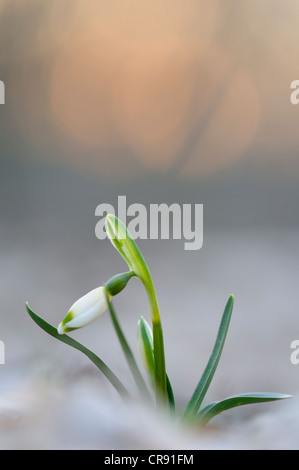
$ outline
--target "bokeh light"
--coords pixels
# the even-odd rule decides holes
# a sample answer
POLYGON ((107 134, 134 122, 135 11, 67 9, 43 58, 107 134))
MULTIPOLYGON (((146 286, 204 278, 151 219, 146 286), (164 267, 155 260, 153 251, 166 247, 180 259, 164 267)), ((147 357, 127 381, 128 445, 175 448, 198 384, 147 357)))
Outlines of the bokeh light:
POLYGON ((270 159, 285 168, 281 153, 290 160, 291 175, 299 173, 298 159, 294 157, 299 140, 296 130, 296 109, 289 104, 289 84, 299 73, 291 48, 299 38, 294 12, 299 12, 298 3, 290 2, 282 7, 278 1, 248 2, 242 6, 235 2, 205 1, 126 1, 61 1, 14 0, 1 2, 0 16, 2 43, 7 45, 0 56, 0 61, 7 70, 12 91, 10 113, 17 129, 40 157, 55 164, 77 168, 96 175, 130 178, 147 172, 170 173, 181 177, 196 178, 216 173, 249 154, 257 166, 270 159), (24 23, 22 13, 30 11, 24 23))

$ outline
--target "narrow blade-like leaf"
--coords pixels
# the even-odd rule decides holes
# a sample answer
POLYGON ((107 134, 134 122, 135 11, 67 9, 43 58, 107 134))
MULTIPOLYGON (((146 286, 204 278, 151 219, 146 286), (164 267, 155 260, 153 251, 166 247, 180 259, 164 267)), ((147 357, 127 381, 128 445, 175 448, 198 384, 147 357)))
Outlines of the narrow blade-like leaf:
POLYGON ((97 356, 91 351, 77 341, 67 335, 62 335, 58 334, 57 329, 51 325, 41 318, 31 310, 28 303, 26 303, 26 309, 30 316, 37 325, 47 333, 51 336, 64 343, 78 350, 87 356, 94 364, 106 377, 117 391, 123 398, 127 398, 129 396, 127 391, 123 385, 115 375, 105 363, 97 356))
POLYGON ((170 380, 169 379, 168 375, 166 375, 167 388, 167 392, 169 408, 173 411, 171 412, 175 412, 175 400, 173 391, 170 380))
POLYGON ((228 300, 222 318, 213 350, 207 365, 199 382, 186 408, 185 412, 185 416, 195 415, 198 411, 204 399, 214 375, 218 365, 222 352, 227 334, 233 309, 234 301, 234 297, 231 295, 228 300))
POLYGON ((289 395, 273 393, 251 393, 249 394, 245 394, 233 396, 221 401, 212 403, 208 405, 199 412, 198 416, 199 420, 199 424, 202 426, 206 425, 209 421, 217 415, 227 410, 240 406, 280 400, 290 398, 292 397, 289 395))
POLYGON ((150 402, 151 401, 151 397, 141 374, 138 367, 133 354, 129 345, 125 337, 117 317, 114 307, 112 303, 107 297, 107 301, 112 322, 126 359, 141 395, 144 399, 150 402))

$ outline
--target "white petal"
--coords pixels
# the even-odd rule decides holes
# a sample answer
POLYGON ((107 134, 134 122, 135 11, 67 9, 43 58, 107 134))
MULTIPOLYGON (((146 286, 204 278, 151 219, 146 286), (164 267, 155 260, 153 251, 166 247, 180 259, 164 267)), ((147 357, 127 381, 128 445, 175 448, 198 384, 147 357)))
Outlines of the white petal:
MULTIPOLYGON (((57 329, 59 334, 64 334, 71 329, 77 329, 89 324, 98 317, 105 312, 108 306, 106 295, 106 288, 102 286, 95 289, 79 299, 73 304, 64 320, 60 323, 57 329)), ((109 294, 108 296, 109 300, 111 297, 109 294)))
POLYGON ((96 306, 101 310, 102 304, 105 311, 107 307, 105 287, 101 286, 91 291, 76 301, 71 307, 69 311, 73 316, 75 318, 84 314, 92 308, 96 306))
POLYGON ((58 327, 57 330, 60 335, 61 335, 65 334, 64 327, 62 324, 62 322, 61 322, 58 327))
POLYGON ((97 318, 104 313, 108 306, 107 302, 98 302, 98 303, 83 313, 79 316, 77 316, 64 325, 65 330, 66 329, 72 328, 80 328, 85 326, 89 324, 97 318))

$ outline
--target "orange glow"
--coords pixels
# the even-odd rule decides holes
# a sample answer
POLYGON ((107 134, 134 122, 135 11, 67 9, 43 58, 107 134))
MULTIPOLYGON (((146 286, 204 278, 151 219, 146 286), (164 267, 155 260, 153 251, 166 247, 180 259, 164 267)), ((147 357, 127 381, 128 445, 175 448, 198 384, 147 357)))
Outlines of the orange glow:
POLYGON ((204 51, 212 37, 217 17, 217 2, 211 2, 208 9, 202 5, 190 0, 185 6, 179 1, 161 3, 155 2, 138 3, 129 1, 121 4, 121 8, 116 8, 115 2, 107 3, 96 2, 79 3, 75 23, 81 18, 74 30, 74 35, 57 57, 52 74, 51 89, 51 99, 53 115, 69 134, 73 138, 81 140, 85 145, 95 147, 113 147, 128 145, 136 159, 146 167, 156 169, 166 169, 170 166, 188 131, 187 125, 196 76, 197 58, 199 51, 204 51), (199 14, 198 25, 202 27, 196 33, 196 40, 181 35, 189 31, 188 27, 194 22, 193 14, 197 8, 199 14), (93 14, 88 17, 87 12, 91 6, 93 14), (84 18, 88 18, 88 29, 84 18))
MULTIPOLYGON (((250 76, 246 70, 239 69, 235 72, 233 72, 228 84, 225 83, 224 88, 212 114, 208 119, 203 132, 193 153, 182 168, 182 174, 192 176, 196 174, 201 175, 214 171, 233 161, 241 156, 251 143, 258 126, 260 113, 258 96, 254 85, 250 76)), ((219 83, 218 88, 224 84, 219 83)), ((223 79, 225 82, 226 78, 224 75, 223 79)))
POLYGON ((110 0, 72 0, 44 2, 29 0, 25 2, 2 0, 0 4, 0 19, 8 7, 10 25, 2 25, 7 31, 3 38, 8 50, 0 59, 10 69, 9 82, 13 92, 10 97, 10 109, 13 125, 36 150, 35 154, 59 164, 82 169, 94 174, 132 177, 148 171, 174 172, 182 177, 197 178, 221 170, 241 158, 248 150, 257 163, 270 160, 284 167, 288 158, 292 173, 299 170, 299 159, 295 157, 299 143, 297 128, 299 108, 290 104, 290 81, 299 78, 298 52, 299 34, 297 23, 299 3, 249 0, 244 2, 229 2, 197 0, 143 0, 110 0))

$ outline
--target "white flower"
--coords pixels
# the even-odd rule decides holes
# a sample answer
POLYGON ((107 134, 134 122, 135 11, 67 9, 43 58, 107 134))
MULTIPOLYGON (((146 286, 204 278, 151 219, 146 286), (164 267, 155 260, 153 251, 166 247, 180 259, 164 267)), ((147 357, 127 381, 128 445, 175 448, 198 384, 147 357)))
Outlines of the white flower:
POLYGON ((87 294, 82 297, 73 304, 63 321, 59 325, 57 330, 59 334, 64 334, 71 331, 81 328, 87 325, 93 321, 106 311, 108 307, 107 299, 106 294, 110 300, 110 296, 106 291, 105 287, 101 286, 93 290, 87 294))

